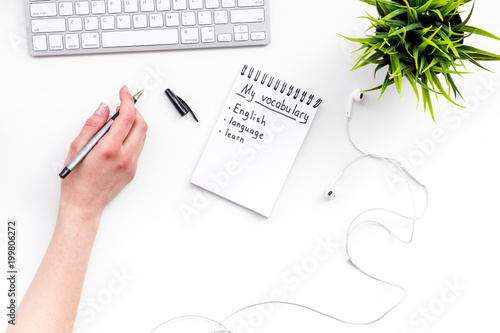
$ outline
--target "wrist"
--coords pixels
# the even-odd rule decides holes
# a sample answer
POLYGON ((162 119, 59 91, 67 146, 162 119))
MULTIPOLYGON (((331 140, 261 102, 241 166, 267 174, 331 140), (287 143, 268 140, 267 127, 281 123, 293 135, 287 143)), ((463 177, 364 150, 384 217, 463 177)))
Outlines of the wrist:
POLYGON ((96 233, 100 223, 102 212, 102 210, 76 206, 72 204, 61 201, 59 204, 59 212, 58 217, 57 224, 76 229, 80 230, 84 230, 92 233, 96 233))

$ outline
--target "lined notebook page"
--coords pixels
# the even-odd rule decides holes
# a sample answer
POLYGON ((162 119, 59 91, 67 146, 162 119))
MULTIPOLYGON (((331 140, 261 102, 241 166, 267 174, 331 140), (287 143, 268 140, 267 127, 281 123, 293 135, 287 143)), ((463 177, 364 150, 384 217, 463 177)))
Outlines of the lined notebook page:
POLYGON ((239 75, 225 104, 192 178, 191 182, 198 186, 267 217, 269 216, 313 120, 321 100, 295 86, 253 68, 245 66, 239 75))

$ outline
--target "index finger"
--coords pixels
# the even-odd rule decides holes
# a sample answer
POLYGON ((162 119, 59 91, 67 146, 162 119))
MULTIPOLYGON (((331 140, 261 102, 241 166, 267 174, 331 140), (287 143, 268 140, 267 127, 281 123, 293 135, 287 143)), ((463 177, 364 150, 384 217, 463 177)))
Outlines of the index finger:
POLYGON ((135 104, 132 96, 126 86, 123 86, 120 91, 120 96, 121 104, 119 108, 119 115, 114 121, 107 135, 103 139, 110 140, 117 143, 122 143, 128 135, 130 131, 135 120, 135 104))

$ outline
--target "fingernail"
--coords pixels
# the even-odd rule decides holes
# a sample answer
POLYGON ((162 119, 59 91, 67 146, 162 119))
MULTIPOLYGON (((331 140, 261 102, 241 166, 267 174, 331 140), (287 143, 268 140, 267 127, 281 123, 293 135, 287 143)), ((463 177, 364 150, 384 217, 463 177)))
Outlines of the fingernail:
POLYGON ((105 113, 107 106, 105 103, 101 103, 98 108, 95 112, 96 115, 103 115, 105 113))
POLYGON ((123 88, 127 93, 131 93, 130 92, 127 86, 123 86, 123 88))

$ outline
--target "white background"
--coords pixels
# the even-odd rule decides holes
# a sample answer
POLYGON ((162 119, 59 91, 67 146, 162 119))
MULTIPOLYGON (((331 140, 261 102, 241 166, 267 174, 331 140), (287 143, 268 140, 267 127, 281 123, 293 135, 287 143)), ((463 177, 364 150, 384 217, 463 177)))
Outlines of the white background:
MULTIPOLYGON (((357 18, 372 8, 356 0, 274 0, 270 3, 272 43, 265 47, 44 58, 30 58, 26 49, 24 3, 20 0, 3 0, 0 12, 0 92, 2 100, 0 127, 0 216, 4 244, 8 218, 19 219, 19 293, 23 296, 45 252, 56 221, 60 182, 58 175, 71 141, 102 100, 114 106, 119 88, 125 84, 134 92, 145 86, 147 92, 138 105, 150 127, 136 178, 105 211, 89 265, 76 327, 81 332, 148 332, 161 322, 178 315, 198 314, 221 320, 244 305, 268 299, 275 289, 284 293, 287 300, 298 302, 350 321, 365 322, 376 318, 401 298, 397 291, 369 280, 347 264, 343 246, 349 221, 364 209, 383 206, 411 214, 411 203, 403 183, 391 187, 385 176, 393 170, 378 162, 362 162, 353 167, 338 184, 338 197, 332 203, 323 200, 323 190, 332 177, 358 154, 347 141, 344 116, 348 95, 355 89, 373 87, 373 68, 349 72, 355 56, 348 54, 356 47, 338 35, 358 36, 367 26, 365 21, 357 18), (246 62, 323 97, 323 102, 270 218, 266 219, 220 198, 210 197, 209 205, 188 221, 180 214, 181 205, 191 205, 203 192, 188 183, 235 77, 246 62), (179 117, 162 91, 169 87, 185 99, 195 111, 202 122, 179 117), (340 246, 314 268, 313 255, 320 239, 334 241, 340 246), (311 274, 293 283, 290 270, 305 263, 311 274), (130 278, 122 283, 113 276, 124 273, 130 278)), ((353 252, 360 264, 375 275, 408 288, 408 299, 381 322, 365 327, 345 325, 299 309, 278 306, 272 315, 249 311, 227 325, 234 332, 380 332, 389 333, 490 331, 497 329, 499 286, 498 255, 500 162, 497 151, 500 140, 500 74, 492 74, 469 65, 473 73, 457 82, 470 108, 461 111, 442 100, 436 104, 437 124, 417 104, 410 86, 405 86, 401 101, 392 87, 377 104, 378 93, 369 94, 363 104, 354 106, 353 137, 367 151, 401 158, 429 188, 430 202, 426 216, 418 222, 414 243, 402 246, 378 228, 365 228, 352 240, 353 252), (466 288, 455 292, 447 290, 450 282, 466 288), (426 319, 418 313, 430 307, 431 316, 426 319), (428 144, 437 130, 441 142, 428 144), (427 142, 425 155, 417 143, 427 142), (254 325, 242 328, 242 320, 254 325)), ((500 35, 497 1, 476 1, 475 15, 470 23, 500 35)), ((213 327, 198 321, 182 321, 176 326, 165 326, 160 332, 207 332, 213 327)), ((466 42, 500 54, 500 42, 474 37, 466 42)), ((500 73, 500 64, 490 63, 487 67, 500 73)), ((6 301, 6 286, 3 278, 0 293, 6 301)), ((408 236, 407 223, 399 231, 408 236)), ((5 245, 0 260, 5 261, 5 245)))

